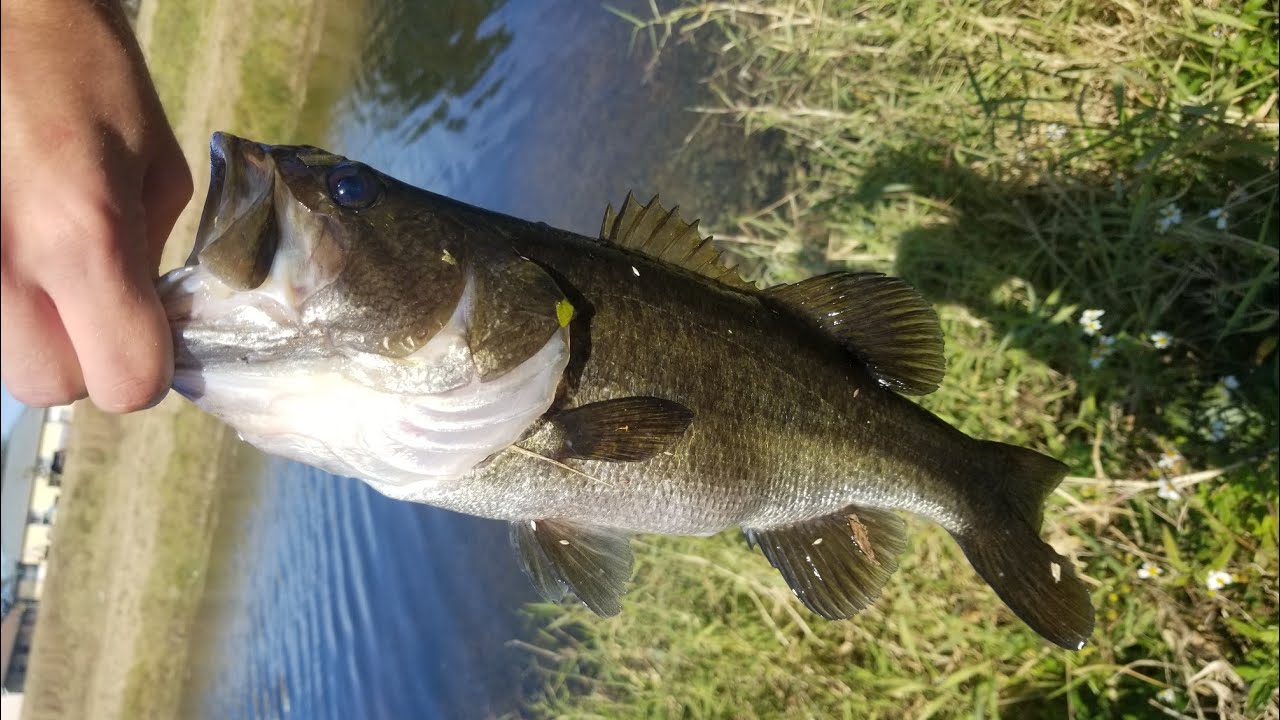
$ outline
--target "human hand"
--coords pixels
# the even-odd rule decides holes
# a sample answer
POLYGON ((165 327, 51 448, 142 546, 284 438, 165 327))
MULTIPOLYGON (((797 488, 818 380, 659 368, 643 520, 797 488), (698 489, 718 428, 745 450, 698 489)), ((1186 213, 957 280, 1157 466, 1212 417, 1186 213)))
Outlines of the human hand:
POLYGON ((2 232, 0 246, 0 370, 13 397, 33 406, 64 404, 88 395, 101 409, 116 412, 138 410, 158 401, 170 385, 173 361, 169 326, 153 285, 165 239, 192 193, 192 176, 162 109, 135 38, 117 4, 85 0, 0 0, 0 138, 3 149, 0 178, 2 232))

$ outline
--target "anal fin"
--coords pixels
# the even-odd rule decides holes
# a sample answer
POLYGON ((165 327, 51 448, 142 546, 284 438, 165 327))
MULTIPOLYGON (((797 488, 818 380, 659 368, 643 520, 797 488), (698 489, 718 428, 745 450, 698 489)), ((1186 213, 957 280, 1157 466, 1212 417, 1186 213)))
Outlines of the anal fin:
POLYGON ((628 535, 618 530, 578 524, 562 520, 532 520, 512 522, 510 526, 510 538, 523 570, 543 597, 551 601, 560 601, 568 591, 574 593, 590 610, 603 617, 615 616, 621 609, 620 600, 632 572, 633 562, 628 535))
POLYGON ((898 516, 888 511, 851 506, 841 512, 786 526, 759 530, 745 528, 744 533, 751 544, 759 546, 772 565, 779 570, 797 597, 812 611, 828 619, 844 619, 852 616, 872 603, 898 565, 898 557, 905 548, 905 525, 898 516))

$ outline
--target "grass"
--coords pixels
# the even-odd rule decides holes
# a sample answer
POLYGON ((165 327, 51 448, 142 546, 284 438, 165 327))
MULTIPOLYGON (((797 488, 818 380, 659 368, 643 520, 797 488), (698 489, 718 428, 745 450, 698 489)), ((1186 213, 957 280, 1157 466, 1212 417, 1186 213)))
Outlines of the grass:
POLYGON ((173 448, 166 466, 158 474, 154 507, 160 511, 153 542, 154 548, 142 589, 141 616, 146 619, 134 637, 134 658, 127 675, 122 702, 122 716, 132 718, 171 717, 180 703, 187 680, 185 673, 191 654, 201 651, 191 643, 199 601, 204 591, 217 518, 219 489, 233 473, 235 450, 234 441, 215 419, 186 407, 172 416, 173 448))
POLYGON ((790 281, 832 268, 877 269, 903 276, 936 302, 947 338, 948 378, 923 404, 970 434, 1038 448, 1067 461, 1073 470, 1050 504, 1046 528, 1051 543, 1075 558, 1093 589, 1099 624, 1089 647, 1076 654, 1051 648, 1013 618, 939 529, 912 522, 911 545, 877 605, 850 623, 826 623, 800 608, 774 570, 733 533, 712 539, 646 538, 637 543, 637 575, 621 616, 601 622, 581 608, 531 606, 529 712, 541 717, 1276 717, 1278 660, 1277 322, 1280 215, 1277 206, 1277 23, 1274 5, 1263 2, 1033 2, 748 0, 682 4, 649 17, 625 17, 662 63, 663 51, 679 42, 699 43, 722 58, 708 82, 718 101, 696 111, 740 123, 745 133, 782 133, 798 161, 779 201, 717 234, 746 269, 767 283, 790 281), (1084 309, 1104 310, 1099 333, 1087 335, 1080 320, 1084 309), (1206 578, 1215 569, 1231 573, 1235 583, 1211 591, 1206 578), (1160 570, 1155 578, 1138 573, 1145 562, 1160 570))

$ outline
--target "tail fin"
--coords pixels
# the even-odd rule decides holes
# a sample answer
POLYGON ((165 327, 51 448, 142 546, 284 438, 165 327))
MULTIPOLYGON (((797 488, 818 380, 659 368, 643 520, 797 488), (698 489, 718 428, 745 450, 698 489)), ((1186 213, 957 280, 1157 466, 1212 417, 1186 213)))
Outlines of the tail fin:
POLYGON ((1062 463, 1034 451, 994 442, 982 442, 984 449, 989 455, 988 476, 984 485, 990 492, 979 505, 989 509, 990 514, 967 529, 954 535, 973 567, 1017 615, 1040 635, 1062 647, 1074 650, 1083 648, 1093 629, 1093 609, 1088 590, 1076 576, 1070 560, 1059 555, 1039 537, 1044 501, 1065 475, 1067 468, 1062 463))

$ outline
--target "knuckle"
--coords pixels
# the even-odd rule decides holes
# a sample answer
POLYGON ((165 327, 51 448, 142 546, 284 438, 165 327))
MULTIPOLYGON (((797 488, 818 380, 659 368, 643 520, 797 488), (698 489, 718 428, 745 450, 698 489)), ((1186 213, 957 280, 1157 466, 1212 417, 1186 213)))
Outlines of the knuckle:
POLYGON ((25 405, 32 407, 49 407, 69 404, 87 396, 83 383, 74 378, 52 375, 41 379, 34 379, 12 383, 6 382, 6 386, 13 397, 25 405))
POLYGON ((45 268, 59 267, 68 275, 82 277, 84 272, 101 263, 115 260, 119 253, 122 236, 122 220, 119 214, 100 204, 87 204, 83 206, 67 208, 41 244, 40 260, 46 263, 45 268))
POLYGON ((117 379, 102 390, 90 393, 90 397, 97 406, 105 411, 115 413, 126 413, 149 408, 155 404, 162 398, 167 388, 160 378, 138 375, 130 375, 117 379))

